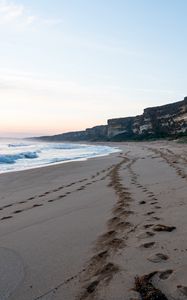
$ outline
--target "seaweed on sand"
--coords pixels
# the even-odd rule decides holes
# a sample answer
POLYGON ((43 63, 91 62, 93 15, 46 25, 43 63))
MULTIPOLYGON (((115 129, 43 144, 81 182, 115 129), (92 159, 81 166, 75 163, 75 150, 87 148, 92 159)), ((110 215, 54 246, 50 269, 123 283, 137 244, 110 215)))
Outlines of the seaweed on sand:
POLYGON ((168 300, 164 294, 158 289, 154 287, 152 283, 150 281, 153 276, 158 272, 156 271, 146 275, 144 275, 140 277, 137 276, 135 279, 135 289, 140 295, 142 300, 168 300))

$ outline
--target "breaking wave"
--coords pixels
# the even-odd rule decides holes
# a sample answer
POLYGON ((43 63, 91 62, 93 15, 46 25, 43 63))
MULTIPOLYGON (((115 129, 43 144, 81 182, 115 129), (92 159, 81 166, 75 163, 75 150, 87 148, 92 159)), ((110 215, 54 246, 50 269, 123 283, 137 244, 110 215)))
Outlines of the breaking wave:
POLYGON ((16 163, 17 160, 24 159, 33 159, 38 158, 38 156, 37 152, 22 152, 24 153, 12 154, 4 154, 6 155, 0 154, 0 164, 12 164, 16 163))
POLYGON ((33 142, 23 140, 23 141, 7 141, 0 141, 0 174, 8 172, 17 171, 35 168, 55 164, 64 163, 69 161, 86 160, 86 159, 100 156, 107 155, 114 152, 119 151, 119 149, 103 145, 93 145, 73 143, 46 143, 31 141, 33 142))

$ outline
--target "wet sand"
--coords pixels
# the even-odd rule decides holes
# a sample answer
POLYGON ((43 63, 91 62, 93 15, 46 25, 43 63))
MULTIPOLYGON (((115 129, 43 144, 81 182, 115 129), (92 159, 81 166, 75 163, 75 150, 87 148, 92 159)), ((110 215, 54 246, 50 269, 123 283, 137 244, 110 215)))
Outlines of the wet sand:
POLYGON ((121 149, 121 153, 116 153, 106 157, 101 157, 80 162, 75 162, 31 170, 0 175, 0 299, 21 300, 56 300, 91 299, 106 300, 170 299, 180 300, 187 299, 187 223, 186 219, 187 211, 187 145, 170 142, 151 142, 149 143, 125 143, 115 144, 121 149), (150 293, 158 298, 150 298, 150 293))

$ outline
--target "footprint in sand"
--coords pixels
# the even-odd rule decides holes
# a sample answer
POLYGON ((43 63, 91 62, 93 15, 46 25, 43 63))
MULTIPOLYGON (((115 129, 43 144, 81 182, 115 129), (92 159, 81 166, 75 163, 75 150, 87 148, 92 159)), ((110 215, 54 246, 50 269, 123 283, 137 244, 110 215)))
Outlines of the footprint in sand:
POLYGON ((12 218, 12 216, 4 216, 6 217, 2 217, 1 220, 4 220, 12 218))
POLYGON ((153 200, 157 201, 159 200, 155 197, 153 197, 153 200))
MULTIPOLYGON (((71 183, 71 184, 66 185, 66 187, 70 187, 75 183, 71 183)), ((59 190, 59 189, 58 188, 58 190, 59 190)))
POLYGON ((110 219, 109 219, 107 223, 109 227, 112 227, 118 224, 121 220, 119 217, 116 216, 114 217, 110 219))
POLYGON ((113 211, 114 214, 119 214, 124 212, 124 208, 122 206, 118 207, 118 206, 114 208, 113 211))
POLYGON ((103 251, 102 251, 95 255, 90 259, 89 268, 88 266, 89 272, 95 271, 93 270, 96 270, 97 266, 105 264, 107 259, 109 256, 109 251, 107 250, 103 251))
POLYGON ((140 204, 143 205, 141 204, 146 204, 146 201, 143 200, 138 203, 140 204))
POLYGON ((177 288, 183 295, 187 296, 187 286, 178 285, 177 288))
POLYGON ((131 223, 129 222, 124 222, 122 221, 118 223, 114 226, 116 230, 123 230, 128 228, 131 227, 131 223))
POLYGON ((97 262, 101 260, 102 259, 106 259, 109 255, 108 251, 106 250, 101 252, 100 252, 93 257, 92 258, 91 260, 94 262, 96 262, 97 260, 97 262))
POLYGON ((23 210, 17 210, 12 213, 16 214, 21 213, 23 210))
POLYGON ((154 217, 156 216, 152 217, 152 219, 156 220, 160 220, 160 218, 158 217, 154 217))
POLYGON ((153 211, 149 211, 151 212, 148 212, 144 215, 151 215, 156 213, 153 211))
MULTIPOLYGON (((81 187, 76 190, 79 191, 86 189, 85 188, 85 186, 81 186, 81 187)), ((66 194, 67 194, 67 193, 66 192, 66 194)))
POLYGON ((38 207, 43 206, 43 204, 34 204, 33 207, 38 207))
POLYGON ((137 234, 137 238, 142 239, 148 238, 153 236, 156 235, 152 232, 148 231, 144 232, 143 232, 138 235, 137 234))
POLYGON ((96 289, 100 282, 105 281, 105 282, 109 282, 112 278, 115 273, 118 272, 119 268, 112 263, 107 263, 104 267, 100 268, 94 275, 95 278, 96 276, 96 279, 91 281, 87 286, 85 291, 81 298, 79 299, 86 299, 89 295, 94 293, 96 289))
POLYGON ((170 258, 166 255, 161 253, 155 253, 157 254, 153 254, 147 258, 148 260, 154 263, 157 263, 168 260, 170 258))
POLYGON ((155 224, 148 224, 144 225, 144 228, 146 229, 151 227, 155 224))
POLYGON ((58 198, 59 199, 66 197, 65 193, 64 195, 59 195, 58 198))
POLYGON ((174 226, 167 226, 162 224, 158 224, 154 226, 153 230, 159 232, 163 231, 164 232, 171 232, 177 228, 174 226))
POLYGON ((31 197, 26 200, 32 200, 36 198, 37 197, 31 197))
POLYGON ((37 197, 40 198, 41 198, 45 196, 45 194, 42 194, 37 197))
POLYGON ((117 272, 118 270, 119 272, 119 270, 118 266, 117 266, 110 262, 107 263, 107 264, 103 266, 93 275, 98 276, 99 276, 100 281, 101 280, 105 279, 105 282, 113 277, 113 274, 117 272))
POLYGON ((86 292, 81 299, 82 299, 87 297, 86 293, 91 294, 95 291, 99 283, 99 280, 96 280, 92 282, 87 286, 86 291, 86 292))
POLYGON ((132 211, 128 211, 123 209, 117 213, 115 214, 119 217, 129 217, 127 216, 131 215, 135 213, 132 211))
POLYGON ((110 251, 114 250, 115 251, 121 249, 125 246, 124 240, 117 238, 112 238, 114 239, 109 239, 105 242, 103 244, 106 248, 112 250, 110 251))
POLYGON ((9 204, 7 205, 6 205, 2 208, 7 208, 13 206, 13 204, 9 204))
POLYGON ((109 231, 104 234, 100 236, 99 241, 100 242, 105 242, 109 237, 109 239, 115 236, 116 235, 116 231, 115 230, 111 230, 109 231))
POLYGON ((155 244, 155 242, 147 242, 149 243, 145 243, 139 246, 144 248, 148 249, 146 248, 152 248, 155 244))
POLYGON ((148 194, 149 199, 150 198, 153 198, 155 196, 152 194, 148 194))
POLYGON ((159 273, 159 278, 163 280, 164 280, 168 279, 173 272, 173 270, 171 269, 167 269, 169 270, 161 271, 159 273))

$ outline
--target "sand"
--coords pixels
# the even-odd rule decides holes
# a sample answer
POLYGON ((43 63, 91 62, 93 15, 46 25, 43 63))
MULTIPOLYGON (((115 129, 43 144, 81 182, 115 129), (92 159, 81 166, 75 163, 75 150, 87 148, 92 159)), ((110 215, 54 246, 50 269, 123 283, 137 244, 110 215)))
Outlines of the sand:
POLYGON ((164 141, 166 142, 134 143, 126 143, 114 144, 121 149, 120 153, 79 162, 75 162, 25 171, 4 174, 0 175, 0 299, 21 300, 71 300, 91 299, 106 300, 170 299, 180 300, 187 299, 187 183, 187 145, 164 141))

